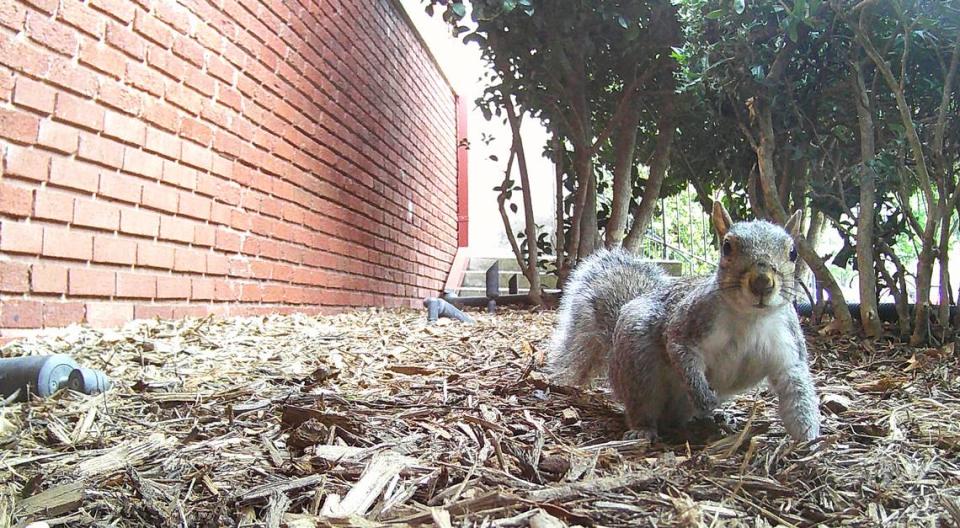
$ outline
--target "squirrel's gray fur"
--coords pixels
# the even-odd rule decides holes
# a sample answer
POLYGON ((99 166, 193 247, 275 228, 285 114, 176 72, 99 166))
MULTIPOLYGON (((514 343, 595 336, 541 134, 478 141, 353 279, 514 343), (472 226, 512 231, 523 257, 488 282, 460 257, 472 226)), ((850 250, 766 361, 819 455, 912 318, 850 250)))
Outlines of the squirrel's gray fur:
POLYGON ((809 371, 806 346, 797 315, 791 303, 795 286, 793 276, 795 254, 793 239, 799 228, 799 214, 795 214, 784 228, 765 221, 733 223, 720 202, 714 205, 713 220, 724 247, 716 274, 698 278, 673 278, 657 266, 623 250, 601 250, 583 261, 570 276, 559 309, 559 321, 548 354, 548 368, 558 383, 585 385, 606 368, 614 395, 623 402, 630 435, 653 437, 659 428, 680 428, 692 418, 710 416, 720 402, 766 380, 778 396, 780 416, 789 435, 800 440, 815 439, 819 434, 820 420, 817 399, 809 371))

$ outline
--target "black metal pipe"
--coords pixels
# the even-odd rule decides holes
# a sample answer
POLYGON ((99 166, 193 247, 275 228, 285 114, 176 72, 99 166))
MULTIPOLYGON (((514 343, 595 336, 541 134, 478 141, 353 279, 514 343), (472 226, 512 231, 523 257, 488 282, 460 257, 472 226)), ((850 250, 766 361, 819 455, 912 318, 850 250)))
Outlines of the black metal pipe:
MULTIPOLYGON (((877 309, 881 321, 890 322, 895 322, 900 320, 894 303, 879 303, 877 309)), ((796 303, 795 306, 799 314, 803 316, 811 316, 813 312, 813 306, 809 303, 796 303)), ((860 320, 860 303, 848 303, 847 306, 852 316, 856 319, 860 320)), ((957 305, 950 305, 950 318, 955 317, 957 312, 957 305)), ((831 312, 832 308, 829 302, 827 302, 824 311, 826 313, 831 312)), ((908 309, 912 315, 915 304, 908 304, 908 309)))

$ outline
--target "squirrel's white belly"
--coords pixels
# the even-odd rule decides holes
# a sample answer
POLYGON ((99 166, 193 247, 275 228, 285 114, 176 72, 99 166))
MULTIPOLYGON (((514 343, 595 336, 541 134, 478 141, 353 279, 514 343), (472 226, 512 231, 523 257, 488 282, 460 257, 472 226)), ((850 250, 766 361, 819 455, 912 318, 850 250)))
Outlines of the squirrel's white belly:
POLYGON ((795 348, 790 335, 782 321, 783 311, 779 310, 772 313, 746 318, 741 314, 719 314, 710 331, 704 337, 700 344, 706 369, 707 381, 721 399, 758 385, 770 373, 778 369, 795 348))

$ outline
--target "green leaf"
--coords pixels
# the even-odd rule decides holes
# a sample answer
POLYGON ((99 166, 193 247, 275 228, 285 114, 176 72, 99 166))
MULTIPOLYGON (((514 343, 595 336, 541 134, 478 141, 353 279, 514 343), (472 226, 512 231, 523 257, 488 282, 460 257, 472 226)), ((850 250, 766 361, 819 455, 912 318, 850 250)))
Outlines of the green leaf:
POLYGON ((428 15, 432 17, 434 14, 434 6, 431 2, 431 4, 427 5, 425 9, 425 11, 428 15))
POLYGON ((487 158, 495 162, 499 161, 499 160, 498 156, 494 155, 491 155, 487 158))
POLYGON ((737 14, 743 14, 745 10, 745 0, 734 0, 734 9, 737 14))
POLYGON ((466 15, 466 6, 462 3, 458 2, 451 5, 451 10, 452 8, 453 13, 462 18, 466 15))
POLYGON ((706 18, 709 19, 714 19, 712 20, 720 19, 724 14, 724 10, 720 9, 707 13, 706 18))
POLYGON ((788 28, 788 36, 790 40, 796 43, 799 39, 798 32, 798 27, 799 23, 798 23, 796 18, 792 18, 789 23, 788 28))
POLYGON ((627 29, 629 24, 627 20, 621 15, 617 15, 617 21, 620 26, 625 29, 627 29))
POLYGON ((516 203, 511 203, 510 206, 510 208, 513 213, 517 213, 518 211, 518 207, 516 203))
POLYGON ((515 9, 517 5, 517 0, 503 0, 502 8, 505 13, 509 13, 515 9))

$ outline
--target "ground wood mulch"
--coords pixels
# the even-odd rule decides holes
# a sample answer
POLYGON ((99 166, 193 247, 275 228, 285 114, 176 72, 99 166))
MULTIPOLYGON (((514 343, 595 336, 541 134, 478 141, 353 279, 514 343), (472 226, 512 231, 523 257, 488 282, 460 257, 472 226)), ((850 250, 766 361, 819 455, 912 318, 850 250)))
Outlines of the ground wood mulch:
POLYGON ((550 385, 540 371, 544 350, 555 321, 553 312, 503 311, 494 316, 476 313, 476 326, 447 320, 428 325, 422 312, 369 310, 329 317, 288 316, 136 322, 117 332, 74 327, 52 336, 21 340, 3 348, 0 355, 69 353, 85 366, 105 369, 115 382, 114 390, 96 397, 63 391, 52 398, 0 407, 0 528, 44 521, 51 526, 463 526, 954 526, 960 524, 960 366, 953 346, 912 350, 891 339, 868 342, 807 330, 824 417, 823 438, 800 444, 786 438, 771 393, 760 388, 724 406, 734 421, 734 433, 708 429, 653 444, 623 440, 623 415, 604 389, 584 391, 550 385))

